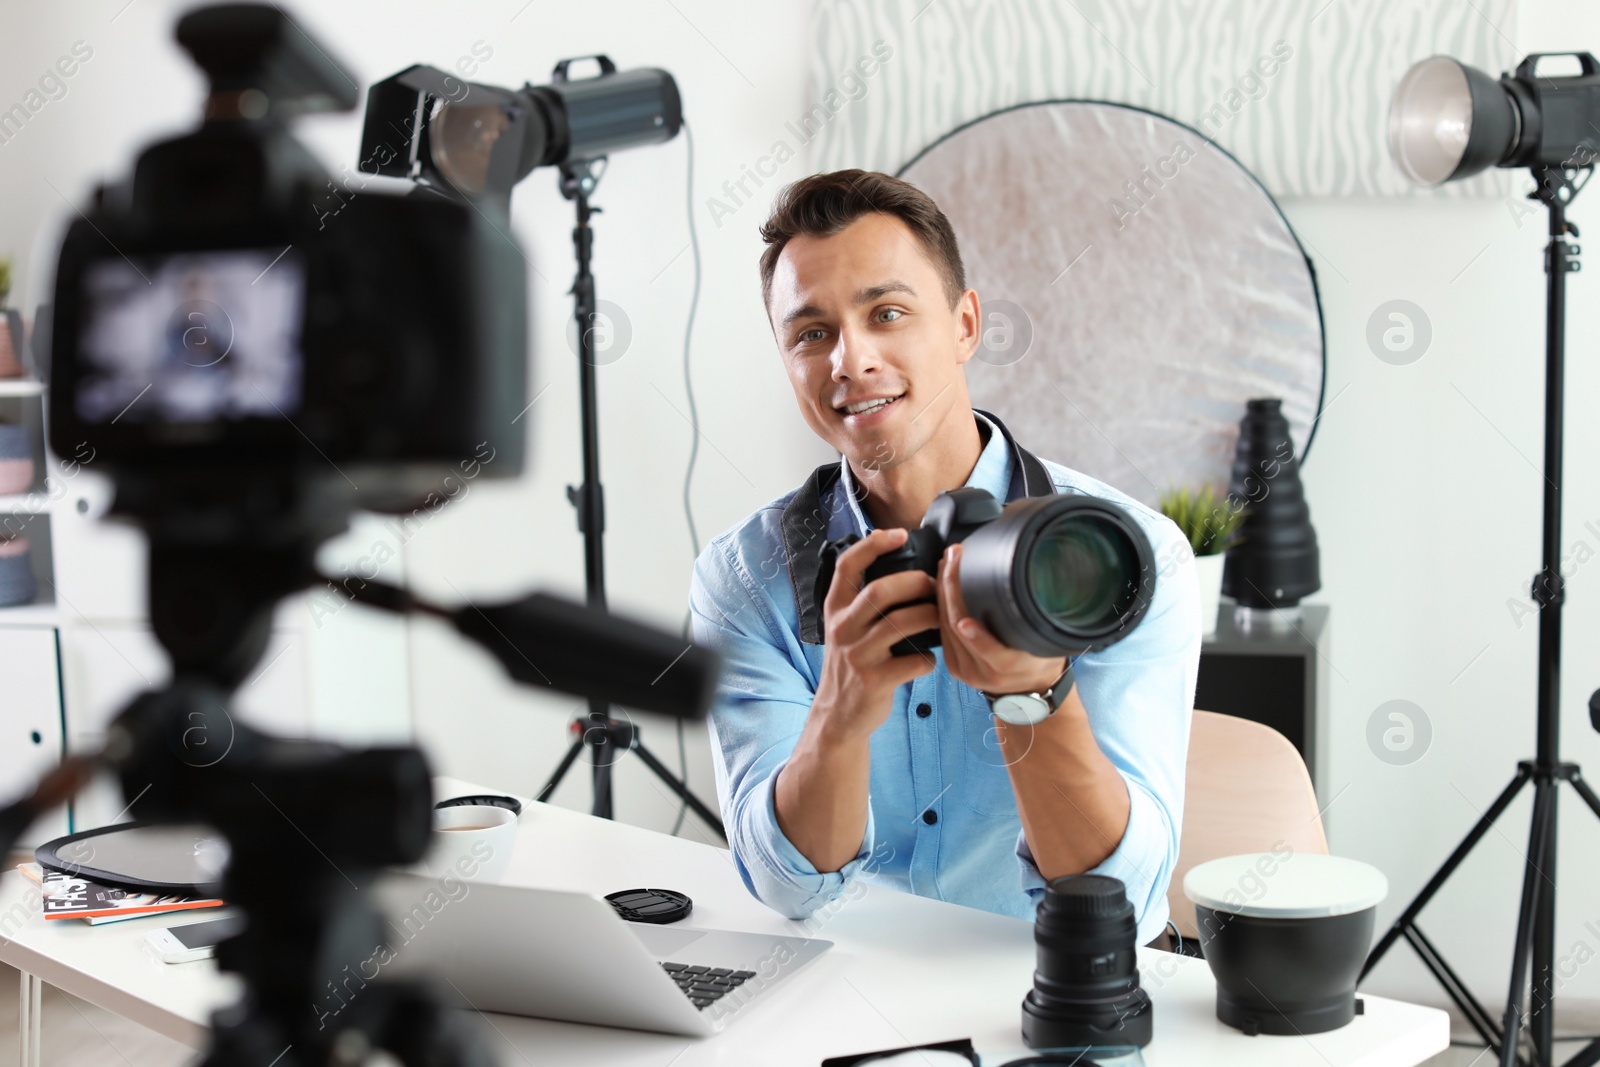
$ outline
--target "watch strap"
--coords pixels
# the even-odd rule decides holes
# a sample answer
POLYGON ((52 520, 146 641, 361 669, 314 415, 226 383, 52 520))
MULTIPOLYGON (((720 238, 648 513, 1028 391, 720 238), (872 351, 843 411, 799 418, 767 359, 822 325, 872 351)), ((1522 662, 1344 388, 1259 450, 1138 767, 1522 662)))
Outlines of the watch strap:
MULTIPOLYGON (((1068 656, 1066 666, 1062 674, 1044 692, 1033 692, 1024 695, 1036 696, 1045 700, 1049 706, 1049 715, 1058 710, 1075 683, 1074 662, 1076 657, 1068 656)), ((1009 694, 991 694, 983 690, 979 690, 992 709, 995 701, 1001 696, 1009 694)))
POLYGON ((1076 657, 1068 656, 1067 664, 1062 674, 1044 694, 1050 705, 1052 714, 1059 709, 1075 684, 1074 663, 1076 657))

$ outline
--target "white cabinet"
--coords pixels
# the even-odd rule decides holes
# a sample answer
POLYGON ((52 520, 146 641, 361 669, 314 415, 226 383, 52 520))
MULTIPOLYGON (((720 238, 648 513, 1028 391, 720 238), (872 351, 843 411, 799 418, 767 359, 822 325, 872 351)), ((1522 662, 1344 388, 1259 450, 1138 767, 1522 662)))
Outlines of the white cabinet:
MULTIPOLYGON (((63 751, 62 702, 57 670, 57 633, 52 627, 0 626, 0 723, 0 806, 8 805, 28 793, 39 776, 59 761, 63 751)), ((58 811, 42 819, 28 832, 25 843, 34 844, 66 832, 66 814, 58 811)))
POLYGON ((110 478, 88 466, 52 466, 52 522, 58 607, 64 619, 131 622, 145 618, 147 557, 143 532, 127 523, 104 521, 114 492, 110 478))

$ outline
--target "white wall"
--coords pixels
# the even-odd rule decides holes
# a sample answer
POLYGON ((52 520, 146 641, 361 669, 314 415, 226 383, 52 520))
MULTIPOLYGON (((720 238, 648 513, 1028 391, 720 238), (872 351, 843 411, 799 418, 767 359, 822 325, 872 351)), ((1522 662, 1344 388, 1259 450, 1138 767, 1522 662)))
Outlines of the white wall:
MULTIPOLYGON (((1389 922, 1532 750, 1536 625, 1508 612, 1538 565, 1542 399, 1543 217, 1513 218, 1513 204, 1418 197, 1388 200, 1300 200, 1283 204, 1317 265, 1327 325, 1329 404, 1304 476, 1323 551, 1323 601, 1333 607, 1330 831, 1334 850, 1379 864, 1392 883, 1379 923, 1389 922), (1427 754, 1407 767, 1385 764, 1367 747, 1367 721, 1379 704, 1401 697, 1422 707, 1434 731, 1427 754), (1365 342, 1369 315, 1391 298, 1419 304, 1434 330, 1428 353, 1409 367, 1380 362, 1365 342)), ((416 60, 447 66, 481 40, 495 52, 478 77, 496 83, 539 82, 557 57, 605 48, 623 65, 664 65, 678 76, 697 139, 696 181, 706 277, 695 341, 695 379, 704 429, 694 500, 702 541, 794 484, 826 454, 797 419, 756 295, 757 223, 778 183, 802 173, 797 159, 720 229, 712 225, 704 199, 768 148, 786 120, 804 110, 806 4, 623 3, 552 7, 507 1, 449 6, 363 3, 300 7, 299 14, 366 83, 416 60)), ((632 323, 632 347, 600 374, 612 605, 668 627, 681 623, 691 552, 679 496, 690 441, 679 359, 689 276, 681 141, 617 156, 601 188, 596 253, 600 297, 621 304, 632 323)), ((139 142, 190 121, 199 83, 170 41, 171 4, 104 0, 92 6, 9 11, 0 45, 0 105, 9 105, 75 39, 91 42, 96 56, 1 155, 0 249, 26 254, 41 220, 63 210, 47 181, 77 199, 94 176, 121 173, 139 142)), ((411 581, 429 595, 492 597, 534 585, 580 593, 581 543, 562 487, 579 479, 575 359, 566 345, 570 208, 541 173, 517 191, 513 223, 535 266, 534 391, 548 388, 531 412, 534 469, 515 484, 477 483, 404 546, 411 581)), ((488 658, 427 623, 413 627, 410 664, 418 731, 443 771, 526 792, 538 788, 564 748, 571 703, 515 692, 488 658)), ((1515 805, 1427 914, 1423 926, 1491 1007, 1503 996, 1529 805, 1515 805)), ((1600 391, 1596 281, 1588 271, 1571 276, 1565 547, 1600 551, 1600 477, 1592 460, 1600 441, 1591 411, 1600 391)), ((1600 968, 1575 962, 1600 953, 1599 825, 1564 793, 1558 954, 1570 959, 1561 993, 1600 1000, 1600 968)), ((1600 744, 1584 715, 1600 628, 1600 564, 1573 574, 1565 616, 1564 754, 1600 775, 1600 744)), ((1513 27, 1518 51, 1600 46, 1600 14, 1576 0, 1525 0, 1513 27)), ((666 829, 677 808, 631 758, 619 770, 619 816, 666 829)), ((1381 967, 1370 988, 1438 1003, 1443 997, 1403 946, 1381 967)), ((329 162, 353 160, 359 122, 347 116, 307 124, 329 162)), ((688 728, 690 780, 708 801, 714 800, 703 728, 688 728)), ((666 762, 677 763, 671 724, 649 718, 645 738, 666 762)), ((555 799, 586 809, 587 776, 580 765, 555 799)), ((1580 227, 1600 214, 1591 191, 1571 213, 1580 227)))

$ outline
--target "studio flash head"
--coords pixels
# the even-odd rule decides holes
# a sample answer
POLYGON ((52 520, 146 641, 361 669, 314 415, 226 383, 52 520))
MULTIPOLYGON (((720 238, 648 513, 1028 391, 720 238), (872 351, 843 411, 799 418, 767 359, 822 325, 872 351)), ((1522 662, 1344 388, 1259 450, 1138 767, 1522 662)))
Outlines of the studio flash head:
POLYGON ((1388 121, 1388 143, 1395 162, 1411 181, 1427 187, 1465 178, 1491 167, 1585 167, 1595 162, 1600 126, 1600 64, 1587 52, 1530 54, 1510 73, 1496 78, 1447 56, 1436 55, 1415 63, 1404 75, 1392 99, 1388 121), (1580 74, 1560 76, 1536 72, 1540 60, 1569 55, 1579 60, 1580 74))
POLYGON ((507 212, 512 188, 536 168, 550 165, 586 175, 587 165, 615 151, 672 140, 682 127, 682 105, 675 79, 665 70, 645 68, 619 72, 610 57, 600 55, 563 60, 556 65, 549 85, 506 89, 466 82, 437 68, 417 64, 372 86, 368 94, 360 169, 373 174, 407 178, 430 188, 492 203, 507 212), (587 59, 594 59, 600 71, 592 77, 571 78, 571 65, 587 59))

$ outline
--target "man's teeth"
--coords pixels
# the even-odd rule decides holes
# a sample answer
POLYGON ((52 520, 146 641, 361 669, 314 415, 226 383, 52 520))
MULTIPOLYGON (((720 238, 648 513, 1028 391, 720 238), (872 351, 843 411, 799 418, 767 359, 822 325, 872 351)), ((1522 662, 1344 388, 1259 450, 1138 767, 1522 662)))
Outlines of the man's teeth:
POLYGON ((856 404, 846 405, 845 409, 848 414, 853 415, 869 412, 886 405, 898 399, 898 396, 893 398, 880 398, 861 402, 856 404))

